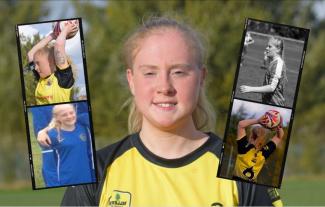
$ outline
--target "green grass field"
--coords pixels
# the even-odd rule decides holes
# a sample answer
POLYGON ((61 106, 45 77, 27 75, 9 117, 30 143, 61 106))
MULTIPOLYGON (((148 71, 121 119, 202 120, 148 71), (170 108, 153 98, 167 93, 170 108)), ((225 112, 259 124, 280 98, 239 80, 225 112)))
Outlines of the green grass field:
MULTIPOLYGON (((282 187, 279 191, 284 205, 289 206, 320 206, 325 204, 325 178, 315 179, 317 178, 295 178, 293 179, 284 180, 282 187)), ((10 190, 0 190, 0 206, 18 206, 22 205, 27 206, 59 206, 65 189, 66 188, 47 189, 34 191, 30 189, 10 190)))
POLYGON ((285 206, 325 206, 325 178, 318 178, 320 179, 312 178, 294 178, 286 180, 284 178, 281 189, 279 191, 281 197, 283 201, 285 206))
POLYGON ((32 120, 32 114, 30 113, 28 113, 29 119, 29 126, 31 134, 30 135, 30 139, 31 143, 33 160, 34 172, 35 182, 36 188, 41 188, 45 187, 45 185, 42 174, 42 154, 41 149, 33 132, 34 132, 32 120))

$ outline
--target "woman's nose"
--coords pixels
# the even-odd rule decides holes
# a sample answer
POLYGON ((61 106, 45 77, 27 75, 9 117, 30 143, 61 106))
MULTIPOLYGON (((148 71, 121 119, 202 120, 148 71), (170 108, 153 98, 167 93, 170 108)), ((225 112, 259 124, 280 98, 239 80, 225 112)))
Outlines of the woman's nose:
POLYGON ((165 75, 161 75, 157 81, 158 88, 157 86, 157 92, 166 95, 171 96, 176 94, 176 91, 173 85, 173 83, 169 75, 167 74, 163 74, 165 75))

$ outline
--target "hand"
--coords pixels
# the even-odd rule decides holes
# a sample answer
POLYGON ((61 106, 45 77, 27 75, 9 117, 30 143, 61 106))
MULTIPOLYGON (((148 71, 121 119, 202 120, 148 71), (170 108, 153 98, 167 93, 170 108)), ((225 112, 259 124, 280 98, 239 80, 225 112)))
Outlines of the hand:
POLYGON ((64 24, 65 25, 63 30, 61 31, 67 35, 65 36, 69 36, 69 34, 72 34, 78 31, 78 21, 76 20, 74 21, 65 21, 64 24))
POLYGON ((57 38, 57 36, 53 30, 48 36, 53 40, 57 38))
POLYGON ((258 123, 264 127, 267 128, 266 126, 268 123, 268 119, 266 115, 265 114, 263 115, 258 119, 258 123))
POLYGON ((242 93, 251 92, 251 87, 249 86, 243 85, 241 86, 240 87, 240 92, 242 93))
POLYGON ((51 141, 47 133, 47 131, 48 130, 44 129, 40 131, 39 131, 37 136, 37 140, 39 144, 45 147, 50 147, 51 143, 51 141))

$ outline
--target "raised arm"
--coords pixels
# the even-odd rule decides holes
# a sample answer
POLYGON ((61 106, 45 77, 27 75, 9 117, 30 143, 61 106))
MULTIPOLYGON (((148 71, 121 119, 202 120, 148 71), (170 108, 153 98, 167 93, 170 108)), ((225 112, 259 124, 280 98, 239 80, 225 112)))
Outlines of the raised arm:
POLYGON ((284 131, 282 127, 278 127, 280 128, 277 128, 276 135, 271 139, 276 145, 277 147, 283 139, 284 133, 284 131))
POLYGON ((54 39, 55 39, 55 37, 53 33, 50 33, 49 35, 44 38, 32 47, 32 48, 27 54, 28 62, 32 62, 34 60, 34 56, 35 52, 44 47, 51 41, 54 39))
POLYGON ((243 138, 246 134, 246 129, 245 131, 246 127, 247 127, 254 124, 258 124, 259 122, 259 120, 257 119, 245 119, 247 120, 242 120, 238 122, 237 129, 237 140, 239 140, 243 138))
POLYGON ((66 39, 69 33, 76 32, 74 31, 78 30, 78 24, 71 21, 67 21, 64 28, 58 36, 55 43, 54 48, 54 52, 55 62, 59 69, 64 69, 68 67, 69 65, 68 60, 67 62, 67 57, 65 49, 66 39))

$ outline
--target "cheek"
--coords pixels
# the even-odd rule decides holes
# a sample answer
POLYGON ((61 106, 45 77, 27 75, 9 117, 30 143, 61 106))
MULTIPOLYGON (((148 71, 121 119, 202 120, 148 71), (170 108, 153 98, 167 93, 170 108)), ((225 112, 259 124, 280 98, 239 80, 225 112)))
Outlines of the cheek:
POLYGON ((200 78, 194 77, 193 78, 178 82, 176 89, 177 90, 178 98, 182 100, 187 104, 192 103, 192 105, 196 105, 197 103, 201 87, 199 79, 200 78))
POLYGON ((148 100, 150 101, 152 98, 154 94, 154 86, 152 81, 144 79, 144 78, 141 79, 139 78, 135 79, 134 80, 134 95, 136 102, 144 102, 148 100))

